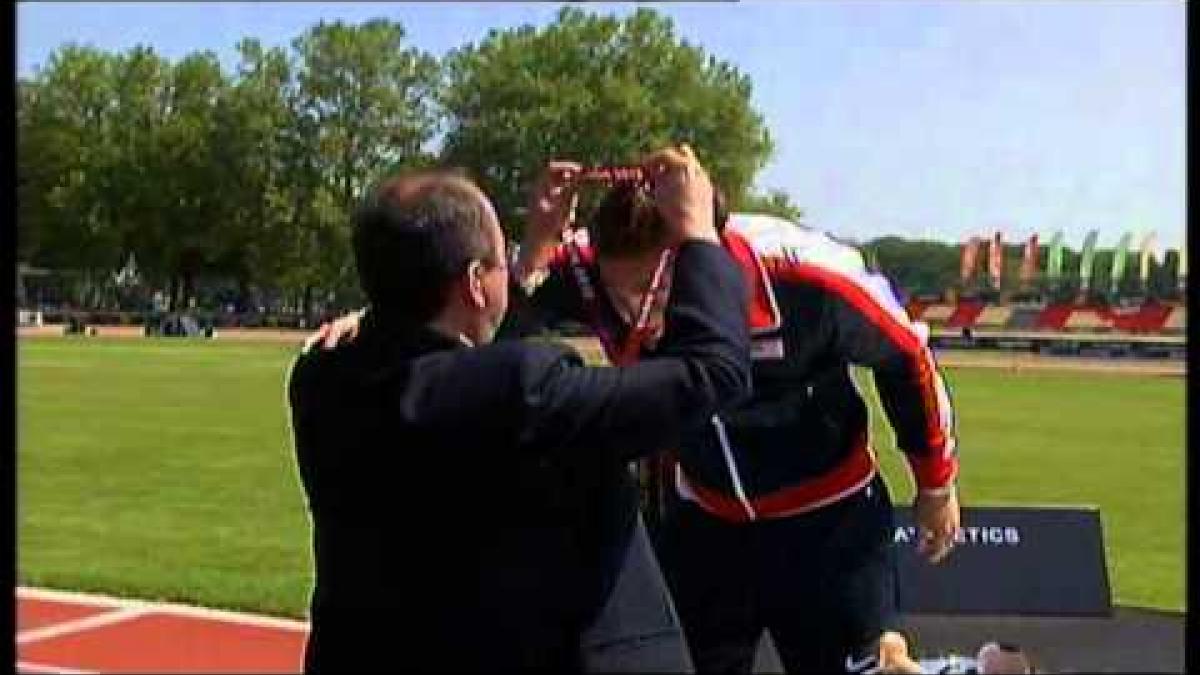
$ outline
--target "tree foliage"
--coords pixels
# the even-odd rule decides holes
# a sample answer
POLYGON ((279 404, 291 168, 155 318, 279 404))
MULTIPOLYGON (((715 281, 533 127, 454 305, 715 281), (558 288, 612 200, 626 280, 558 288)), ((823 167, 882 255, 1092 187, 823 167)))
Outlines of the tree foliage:
POLYGON ((237 72, 225 73, 213 52, 192 53, 172 64, 142 45, 118 55, 68 43, 53 54, 43 69, 18 84, 19 254, 22 260, 103 280, 133 255, 146 283, 168 289, 176 304, 192 296, 199 276, 231 280, 243 296, 253 285, 307 292, 318 286, 332 292, 351 285, 347 215, 364 186, 398 165, 431 161, 424 148, 437 128, 433 91, 437 83, 437 62, 429 55, 403 48, 404 28, 383 19, 359 25, 319 24, 295 40, 292 53, 248 39, 239 42, 237 72))
POLYGON ((771 155, 772 143, 761 116, 751 107, 751 79, 676 35, 671 20, 650 9, 640 9, 624 19, 589 14, 575 7, 564 7, 554 22, 539 30, 530 26, 492 31, 478 44, 469 44, 449 54, 444 61, 443 103, 447 127, 442 152, 444 162, 468 168, 486 186, 510 232, 534 178, 549 157, 573 158, 588 164, 625 164, 637 161, 649 149, 673 142, 689 142, 721 188, 739 198, 771 155))
POLYGON ((890 236, 875 239, 865 244, 862 248, 867 257, 876 260, 881 271, 894 281, 896 285, 912 295, 939 294, 945 289, 954 287, 957 283, 959 270, 959 246, 941 242, 922 240, 908 240, 900 237, 890 236))
MULTIPOLYGON (((437 80, 437 60, 404 44, 405 32, 401 24, 377 18, 355 27, 341 22, 320 23, 292 42, 297 61, 295 94, 293 98, 293 180, 297 195, 296 230, 302 242, 303 265, 298 269, 327 288, 345 288, 353 284, 348 216, 365 188, 389 170, 428 161, 424 149, 438 126, 433 102, 437 80)), ((300 284, 308 291, 314 282, 300 284)))
POLYGON ((735 203, 751 198, 781 214, 798 215, 783 195, 751 196, 750 185, 772 150, 761 116, 750 106, 750 78, 676 36, 670 20, 646 8, 622 20, 567 7, 548 27, 494 31, 478 45, 465 45, 441 61, 408 45, 403 25, 381 18, 356 25, 320 22, 295 38, 288 48, 267 48, 250 37, 238 43, 235 71, 226 73, 212 52, 192 53, 173 63, 143 45, 119 54, 71 44, 62 46, 35 75, 18 84, 19 254, 23 261, 104 279, 133 255, 147 285, 168 289, 176 304, 192 296, 201 277, 226 280, 244 297, 254 288, 274 288, 305 295, 353 292, 348 216, 365 189, 383 175, 403 167, 450 161, 473 170, 498 204, 505 223, 511 225, 533 177, 548 157, 567 156, 598 164, 633 162, 650 148, 670 142, 690 141, 735 203))
POLYGON ((752 192, 748 191, 741 196, 740 200, 732 204, 731 211, 771 215, 798 223, 802 222, 804 218, 804 210, 793 203, 788 193, 780 189, 771 189, 764 193, 752 192))
POLYGON ((119 234, 113 218, 113 200, 107 189, 107 171, 114 163, 112 111, 115 57, 95 49, 68 44, 52 55, 40 78, 20 85, 18 124, 18 176, 23 216, 18 228, 23 250, 45 264, 85 269, 100 268, 115 264, 119 256, 119 234))

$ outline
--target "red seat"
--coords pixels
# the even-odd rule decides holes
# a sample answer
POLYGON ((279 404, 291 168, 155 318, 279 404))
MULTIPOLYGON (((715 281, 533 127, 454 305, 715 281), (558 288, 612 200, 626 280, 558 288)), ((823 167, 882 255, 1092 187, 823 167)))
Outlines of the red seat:
POLYGON ((963 300, 958 303, 953 314, 949 318, 946 323, 947 328, 968 328, 972 326, 985 307, 985 302, 974 300, 963 300))
POLYGON ((1036 327, 1040 329, 1062 330, 1071 314, 1074 310, 1074 306, 1067 304, 1052 304, 1043 309, 1037 318, 1036 327))

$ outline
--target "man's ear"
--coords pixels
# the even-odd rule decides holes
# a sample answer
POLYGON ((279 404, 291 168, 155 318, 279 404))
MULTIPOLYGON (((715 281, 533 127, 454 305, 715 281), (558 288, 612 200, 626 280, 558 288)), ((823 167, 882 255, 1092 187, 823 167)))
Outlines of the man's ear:
POLYGON ((483 266, 481 261, 475 260, 470 262, 465 273, 464 279, 464 291, 465 295, 464 299, 470 304, 477 308, 482 308, 486 306, 486 297, 483 284, 483 266))

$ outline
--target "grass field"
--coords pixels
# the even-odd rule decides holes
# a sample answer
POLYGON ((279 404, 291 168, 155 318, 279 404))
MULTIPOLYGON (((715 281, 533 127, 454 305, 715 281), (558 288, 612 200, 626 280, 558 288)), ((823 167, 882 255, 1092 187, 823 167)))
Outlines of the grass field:
MULTIPOLYGON (((294 348, 282 345, 140 340, 32 339, 18 344, 18 576, 21 583, 180 601, 303 617, 310 580, 307 516, 291 453, 283 385, 294 348)), ((1184 380, 1107 374, 1023 373, 963 368, 946 374, 958 409, 964 503, 979 505, 1097 505, 1101 508, 1116 603, 1176 610, 1184 609, 1184 380)), ((911 500, 911 487, 890 433, 878 417, 873 437, 897 500, 911 500)))

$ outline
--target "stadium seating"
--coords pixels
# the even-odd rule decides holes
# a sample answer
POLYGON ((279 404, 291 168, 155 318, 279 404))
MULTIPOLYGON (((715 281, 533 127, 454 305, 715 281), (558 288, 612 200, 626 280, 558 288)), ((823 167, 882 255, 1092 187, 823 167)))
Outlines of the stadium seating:
POLYGON ((1178 306, 1171 309, 1170 313, 1162 327, 1163 331, 1176 332, 1182 332, 1186 330, 1186 317, 1187 309, 1183 306, 1178 306))
MULTIPOLYGON (((1144 306, 1140 316, 1138 329, 1147 332, 1159 331, 1163 329, 1173 310, 1169 305, 1155 304, 1144 306)), ((1186 311, 1182 306, 1176 309, 1181 312, 1181 320, 1183 320, 1186 311)))
POLYGON ((1070 331, 1111 331, 1114 326, 1111 316, 1106 309, 1093 307, 1075 307, 1064 323, 1064 329, 1070 331))
POLYGON ((953 313, 955 309, 954 305, 942 304, 933 304, 925 308, 917 318, 931 325, 938 326, 944 325, 953 313))
POLYGON ((1171 312, 1171 306, 1148 301, 1132 312, 1112 312, 1111 317, 1115 328, 1121 331, 1139 333, 1150 333, 1162 330, 1167 319, 1171 312))
POLYGON ((968 328, 974 325, 975 321, 983 311, 985 307, 984 302, 977 300, 961 300, 957 305, 951 315, 946 322, 946 327, 951 328, 968 328))
POLYGON ((987 340, 1009 333, 1014 340, 1029 332, 1063 333, 1062 338, 1069 341, 1088 333, 1138 336, 1139 341, 1169 332, 1173 337, 1186 329, 1186 308, 1178 303, 1171 303, 1152 298, 1127 298, 1116 304, 1108 305, 1109 299, 1100 298, 1042 304, 1037 297, 1010 298, 999 303, 978 298, 959 299, 956 303, 948 303, 932 297, 922 299, 910 298, 904 306, 911 318, 941 331, 985 330, 987 340))
POLYGON ((1051 304, 1044 308, 1038 316, 1035 324, 1037 329, 1056 330, 1062 330, 1069 316, 1072 314, 1074 307, 1069 304, 1051 304))
POLYGON ((973 326, 979 328, 1002 328, 1008 323, 1013 313, 1013 307, 1006 305, 988 305, 983 310, 975 319, 973 326))
POLYGON ((1038 317, 1042 310, 1042 307, 1014 307, 1005 328, 1013 330, 1027 330, 1035 328, 1037 324, 1038 317))

